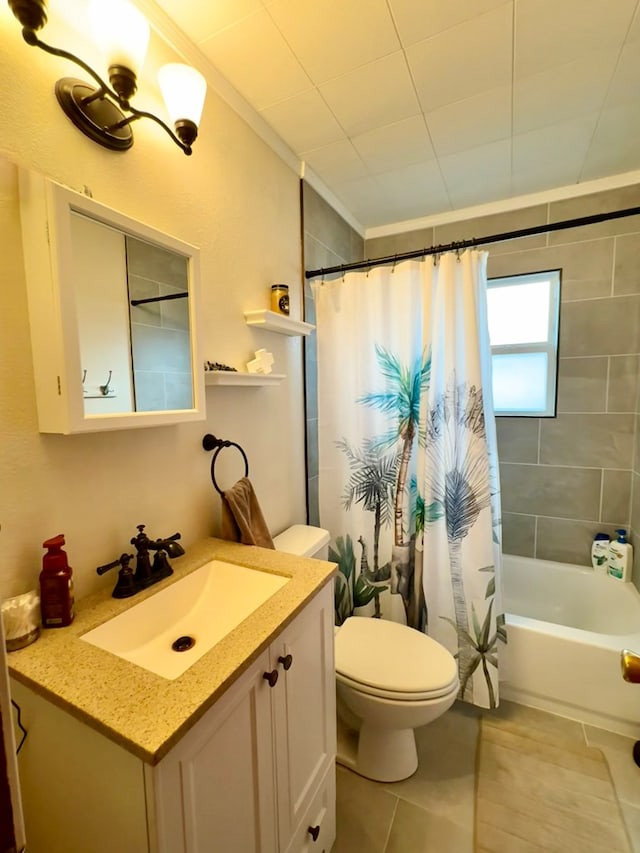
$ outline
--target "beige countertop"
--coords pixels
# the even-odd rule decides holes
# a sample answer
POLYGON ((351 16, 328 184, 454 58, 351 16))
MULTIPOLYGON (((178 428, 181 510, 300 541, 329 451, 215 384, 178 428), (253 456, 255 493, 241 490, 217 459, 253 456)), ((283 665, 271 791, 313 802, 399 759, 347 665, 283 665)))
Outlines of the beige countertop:
POLYGON ((148 763, 155 765, 280 632, 335 572, 335 564, 211 538, 189 546, 184 556, 170 561, 175 573, 171 577, 128 599, 117 600, 109 596, 116 579, 115 573, 107 589, 78 601, 75 621, 69 627, 45 630, 34 644, 7 655, 11 676, 96 729, 148 763), (216 559, 290 577, 285 585, 180 676, 174 680, 168 680, 81 640, 83 634, 170 585, 212 559, 216 559))

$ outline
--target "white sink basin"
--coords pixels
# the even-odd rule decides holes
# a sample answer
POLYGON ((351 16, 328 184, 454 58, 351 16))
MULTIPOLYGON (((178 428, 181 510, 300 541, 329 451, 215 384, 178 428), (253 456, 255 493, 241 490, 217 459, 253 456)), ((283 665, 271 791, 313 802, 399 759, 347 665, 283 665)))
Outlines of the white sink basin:
MULTIPOLYGON (((177 678, 284 585, 289 578, 215 560, 206 564, 185 577, 82 636, 83 640, 168 679, 177 678), (171 646, 180 638, 192 638, 195 642, 187 651, 175 651, 171 646)), ((189 645, 186 640, 181 644, 189 645)))

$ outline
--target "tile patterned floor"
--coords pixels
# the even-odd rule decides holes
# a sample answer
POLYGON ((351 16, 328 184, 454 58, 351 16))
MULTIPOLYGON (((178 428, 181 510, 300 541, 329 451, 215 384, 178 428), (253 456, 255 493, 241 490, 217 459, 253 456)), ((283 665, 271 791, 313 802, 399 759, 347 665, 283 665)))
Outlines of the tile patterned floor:
POLYGON ((477 853, 565 853, 574 849, 584 853, 631 853, 622 813, 606 758, 601 750, 576 739, 550 733, 494 715, 484 715, 480 722, 481 735, 477 752, 475 814, 477 853))
MULTIPOLYGON (((332 853, 473 853, 475 759, 480 711, 457 702, 448 713, 416 733, 420 766, 413 777, 398 783, 377 783, 362 778, 342 767, 337 767, 337 837, 332 853)), ((502 702, 500 708, 493 713, 540 731, 570 739, 601 749, 607 759, 634 853, 640 853, 640 768, 635 765, 631 754, 633 739, 547 713, 508 702, 502 702)))

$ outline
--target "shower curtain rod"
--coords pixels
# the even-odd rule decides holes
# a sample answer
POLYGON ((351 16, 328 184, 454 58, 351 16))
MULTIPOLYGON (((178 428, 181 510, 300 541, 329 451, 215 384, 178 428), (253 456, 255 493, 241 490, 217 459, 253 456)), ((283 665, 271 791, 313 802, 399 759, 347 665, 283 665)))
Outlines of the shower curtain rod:
POLYGON ((318 269, 304 271, 306 279, 354 270, 428 256, 441 254, 448 251, 458 251, 468 248, 498 242, 516 239, 533 235, 589 225, 613 219, 617 219, 640 214, 640 207, 634 207, 561 221, 478 238, 474 238, 397 254, 318 269))

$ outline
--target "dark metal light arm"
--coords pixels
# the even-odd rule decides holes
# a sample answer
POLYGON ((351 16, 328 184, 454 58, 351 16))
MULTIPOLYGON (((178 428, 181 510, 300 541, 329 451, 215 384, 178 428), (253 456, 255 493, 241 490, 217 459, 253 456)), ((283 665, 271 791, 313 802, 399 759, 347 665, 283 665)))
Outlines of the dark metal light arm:
POLYGON ((77 56, 65 50, 51 46, 40 40, 34 30, 24 27, 22 33, 24 40, 31 46, 36 46, 48 53, 56 56, 70 60, 79 66, 93 78, 103 92, 111 97, 123 108, 129 109, 128 104, 123 104, 119 96, 102 79, 90 66, 77 56))
POLYGON ((166 123, 158 117, 150 112, 138 110, 127 102, 125 106, 119 99, 120 106, 132 114, 124 121, 120 123, 121 125, 128 124, 135 120, 142 118, 148 118, 160 125, 173 140, 183 151, 187 155, 191 155, 192 151, 192 147, 182 142, 166 123))
POLYGON ((87 103, 90 98, 109 98, 117 104, 119 108, 131 114, 120 121, 105 127, 104 131, 112 131, 124 127, 141 118, 149 118, 162 127, 178 147, 187 155, 191 155, 192 151, 191 142, 193 142, 197 134, 197 129, 194 124, 187 129, 187 136, 188 142, 183 142, 165 122, 150 112, 139 110, 132 106, 128 100, 119 95, 84 61, 69 51, 48 45, 39 38, 34 30, 28 27, 23 27, 22 34, 25 41, 31 46, 35 46, 50 54, 72 61, 90 75, 98 85, 99 91, 84 99, 87 103))

